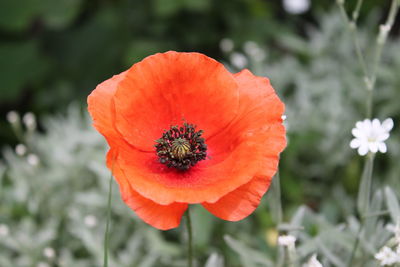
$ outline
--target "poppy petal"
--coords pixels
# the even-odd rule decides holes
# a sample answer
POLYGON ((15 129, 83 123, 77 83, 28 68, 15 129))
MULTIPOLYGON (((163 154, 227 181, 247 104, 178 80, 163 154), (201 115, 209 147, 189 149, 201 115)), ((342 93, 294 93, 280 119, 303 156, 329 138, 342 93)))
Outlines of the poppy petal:
POLYGON ((115 112, 113 98, 119 83, 125 78, 127 72, 125 72, 118 74, 98 85, 95 90, 94 89, 88 98, 88 110, 91 115, 93 119, 93 125, 106 139, 111 146, 111 142, 118 142, 123 140, 122 136, 119 133, 116 129, 114 125, 115 119, 115 112))
POLYGON ((240 187, 224 196, 214 203, 204 203, 202 204, 209 212, 218 217, 225 220, 232 221, 237 221, 242 219, 246 217, 252 213, 258 206, 262 197, 266 192, 272 180, 268 177, 262 176, 257 176, 246 184, 241 186, 240 187))
POLYGON ((229 154, 230 150, 225 148, 233 147, 234 138, 241 140, 248 140, 253 139, 253 141, 268 142, 268 146, 261 144, 257 147, 272 156, 278 156, 286 145, 285 130, 282 124, 282 115, 284 112, 284 105, 276 94, 267 78, 255 76, 249 70, 244 70, 234 75, 239 86, 239 114, 231 124, 230 127, 227 127, 217 135, 207 140, 207 144, 220 150, 214 150, 214 156, 218 156, 225 154, 229 154), (214 146, 214 143, 219 144, 214 146))
POLYGON ((144 221, 152 226, 161 230, 167 230, 178 227, 180 223, 182 215, 186 210, 189 204, 183 203, 174 203, 167 205, 160 205, 142 196, 134 190, 131 187, 128 180, 116 160, 112 160, 115 158, 115 150, 110 150, 107 156, 107 165, 112 171, 118 183, 123 201, 144 221))
POLYGON ((195 203, 210 202, 214 202, 226 194, 251 180, 257 172, 264 168, 263 172, 268 174, 270 177, 276 172, 277 157, 271 157, 257 158, 251 150, 247 150, 248 146, 234 151, 229 159, 220 162, 212 166, 207 160, 202 161, 187 171, 181 172, 159 163, 155 153, 143 152, 133 148, 126 146, 117 159, 122 170, 123 170, 133 189, 145 197, 150 199, 159 204, 166 205, 175 202, 195 203), (246 157, 246 161, 241 159, 246 157))
POLYGON ((231 122, 236 115, 239 103, 238 89, 233 75, 226 70, 223 65, 212 59, 198 53, 179 53, 170 51, 166 53, 153 55, 134 65, 127 72, 126 77, 120 84, 115 94, 116 122, 117 128, 130 144, 143 151, 154 151, 154 141, 161 137, 162 133, 173 125, 182 125, 185 121, 199 126, 204 132, 204 137, 210 136, 218 132, 231 122))
POLYGON ((275 174, 278 162, 278 155, 286 145, 285 132, 281 117, 284 111, 284 106, 274 92, 267 79, 254 76, 247 70, 236 75, 241 95, 239 108, 241 112, 230 125, 219 133, 207 139, 208 151, 209 158, 198 163, 186 172, 177 171, 159 163, 154 152, 142 152, 125 146, 120 152, 119 163, 130 181, 131 187, 145 197, 164 205, 169 204, 175 201, 190 203, 215 202, 228 193, 249 182, 257 174, 264 176, 271 177, 275 174))

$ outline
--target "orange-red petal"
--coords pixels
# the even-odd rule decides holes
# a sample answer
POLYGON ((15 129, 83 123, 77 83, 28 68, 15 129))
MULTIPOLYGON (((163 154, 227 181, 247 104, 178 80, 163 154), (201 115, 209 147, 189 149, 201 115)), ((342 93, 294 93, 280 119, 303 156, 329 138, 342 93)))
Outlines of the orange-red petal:
POLYGON ((225 220, 232 221, 237 221, 242 219, 246 217, 252 213, 258 206, 262 197, 266 192, 271 182, 271 178, 263 176, 255 176, 251 181, 246 184, 241 186, 235 190, 227 194, 214 203, 201 203, 209 212, 218 217, 225 220))
POLYGON ((169 52, 152 56, 135 65, 129 70, 106 81, 98 86, 88 98, 89 110, 94 120, 94 125, 106 138, 114 152, 114 174, 119 184, 123 199, 144 221, 160 229, 170 229, 178 226, 181 218, 189 203, 201 203, 216 216, 229 220, 240 220, 254 211, 277 169, 279 154, 286 145, 285 132, 281 117, 284 111, 284 106, 269 83, 268 79, 255 76, 247 70, 234 75, 230 74, 221 64, 201 54, 169 52), (196 124, 203 130, 208 148, 208 158, 185 172, 170 169, 158 162, 154 147, 155 142, 170 125, 181 125, 183 121, 196 124))
POLYGON ((156 139, 160 138, 164 130, 168 129, 173 125, 182 125, 185 121, 199 126, 204 132, 205 137, 215 134, 231 122, 237 113, 238 103, 238 89, 233 75, 226 70, 223 65, 210 58, 198 53, 186 53, 169 52, 153 55, 134 65, 128 70, 125 78, 119 85, 115 94, 116 122, 117 128, 130 144, 143 151, 154 151, 154 143, 156 139))
POLYGON ((171 169, 157 162, 157 155, 153 152, 145 153, 127 146, 122 149, 118 161, 130 181, 132 187, 143 196, 163 205, 171 204, 175 201, 189 203, 215 202, 225 195, 250 181, 257 175, 271 178, 276 171, 279 154, 286 145, 285 132, 281 117, 285 108, 274 92, 267 79, 254 76, 248 70, 236 75, 240 93, 240 113, 230 125, 213 136, 207 139, 209 158, 200 162, 188 171, 182 172, 171 169))
POLYGON ((113 170, 113 173, 118 183, 123 201, 144 221, 152 226, 161 230, 167 230, 178 227, 180 223, 182 215, 186 210, 189 204, 183 203, 172 203, 168 205, 160 205, 142 196, 130 187, 129 181, 115 159, 117 156, 115 150, 110 150, 107 156, 107 164, 109 168, 113 170))
POLYGON ((93 125, 106 139, 111 146, 111 142, 118 143, 123 142, 123 137, 120 135, 115 126, 115 111, 113 98, 119 83, 124 79, 126 75, 126 70, 125 72, 118 74, 98 85, 95 90, 94 89, 88 98, 88 110, 91 115, 93 119, 93 125))

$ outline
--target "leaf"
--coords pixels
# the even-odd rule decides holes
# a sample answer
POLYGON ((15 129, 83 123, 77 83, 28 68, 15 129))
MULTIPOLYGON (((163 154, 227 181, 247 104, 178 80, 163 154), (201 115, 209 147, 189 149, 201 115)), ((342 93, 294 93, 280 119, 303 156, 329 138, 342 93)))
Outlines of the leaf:
POLYGON ((262 266, 274 266, 272 261, 262 253, 250 248, 239 241, 234 239, 231 237, 225 234, 224 238, 229 247, 235 251, 240 257, 243 266, 249 267, 253 266, 257 266, 257 264, 262 264, 262 266))
POLYGON ((270 205, 269 205, 272 215, 272 217, 278 225, 282 222, 282 213, 281 196, 280 179, 279 172, 277 172, 277 173, 272 180, 272 183, 268 193, 268 197, 270 205))
MULTIPOLYGON (((381 210, 382 212, 383 195, 381 190, 377 190, 375 193, 371 202, 371 207, 369 212, 370 214, 379 213, 381 210)), ((365 221, 365 232, 367 233, 371 233, 375 232, 379 216, 370 216, 365 221)), ((371 240, 372 242, 373 235, 366 235, 367 240, 371 240)))
POLYGON ((205 267, 224 267, 224 262, 223 257, 218 254, 219 253, 213 252, 207 260, 205 267))
POLYGON ((304 216, 307 209, 305 206, 301 206, 297 209, 296 213, 293 216, 290 223, 292 227, 301 227, 304 216))
POLYGON ((345 263, 337 256, 322 242, 321 243, 318 239, 318 246, 320 250, 325 257, 330 261, 337 266, 345 266, 345 263))
POLYGON ((385 191, 386 203, 388 208, 393 222, 396 223, 398 223, 400 219, 400 208, 397 196, 396 195, 392 189, 388 186, 385 187, 385 191))
POLYGON ((370 203, 371 187, 373 164, 374 159, 373 155, 368 155, 367 159, 365 163, 363 172, 360 183, 357 201, 357 205, 358 211, 361 216, 365 216, 368 212, 370 203))

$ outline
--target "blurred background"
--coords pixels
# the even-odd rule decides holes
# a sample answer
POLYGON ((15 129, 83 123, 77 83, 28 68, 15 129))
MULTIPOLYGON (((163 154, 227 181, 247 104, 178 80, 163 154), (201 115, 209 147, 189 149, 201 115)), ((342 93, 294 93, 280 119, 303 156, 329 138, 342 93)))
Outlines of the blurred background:
MULTIPOLYGON (((299 206, 305 204, 310 211, 319 214, 334 225, 354 212, 354 201, 364 161, 348 147, 355 122, 365 118, 365 92, 360 68, 356 60, 351 38, 334 0, 146 0, 0 0, 0 146, 2 150, 0 169, 0 266, 100 266, 102 251, 101 242, 104 225, 108 172, 104 166, 106 143, 91 127, 86 112, 86 97, 99 83, 128 68, 148 55, 169 50, 201 52, 222 62, 234 73, 246 67, 256 74, 269 77, 273 85, 286 104, 288 147, 282 155, 280 172, 285 219, 289 220, 299 206)), ((139 220, 122 203, 114 185, 113 225, 121 225, 111 239, 113 266, 181 266, 184 256, 178 242, 182 237, 178 231, 163 233, 151 230, 137 231, 150 228, 139 220), (129 240, 124 239, 129 232, 129 240)), ((200 262, 204 263, 209 254, 215 251, 224 256, 228 266, 243 266, 234 260, 233 252, 222 248, 227 245, 241 251, 242 247, 223 235, 235 233, 235 238, 247 241, 262 251, 274 251, 273 238, 274 215, 269 211, 273 198, 267 195, 254 216, 242 222, 234 224, 219 221, 200 209, 195 212, 195 226, 203 228, 196 235, 200 262), (220 237, 212 242, 212 236, 220 237)), ((392 117, 396 125, 400 116, 400 42, 400 22, 398 16, 383 54, 382 66, 378 70, 377 92, 374 97, 374 116, 381 119, 392 117)), ((362 49, 370 61, 379 24, 386 20, 391 1, 364 0, 358 23, 362 49)), ((396 129, 388 142, 389 152, 376 158, 374 187, 388 182, 399 193, 400 153, 399 135, 396 129)), ((357 2, 348 0, 344 5, 350 15, 357 2)), ((320 226, 313 225, 308 228, 310 237, 317 235, 320 226)))

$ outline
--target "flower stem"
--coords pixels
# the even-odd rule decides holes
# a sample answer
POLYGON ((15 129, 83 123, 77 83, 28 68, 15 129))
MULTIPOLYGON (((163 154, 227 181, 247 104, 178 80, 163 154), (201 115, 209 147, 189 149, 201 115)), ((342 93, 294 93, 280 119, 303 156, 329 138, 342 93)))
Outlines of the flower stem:
POLYGON ((356 7, 352 14, 352 19, 355 24, 357 20, 358 19, 360 10, 363 2, 363 0, 358 0, 356 6, 356 7))
POLYGON ((355 242, 353 246, 349 262, 348 261, 347 267, 349 267, 353 266, 352 264, 359 244, 360 238, 361 233, 364 225, 363 220, 364 222, 364 218, 360 223, 359 228, 357 233, 355 242))
POLYGON ((283 212, 282 207, 281 194, 280 177, 279 168, 276 174, 274 178, 273 178, 271 186, 271 190, 273 193, 275 199, 273 205, 275 206, 274 215, 276 219, 277 226, 279 227, 283 220, 283 212))
POLYGON ((109 229, 111 208, 112 190, 113 175, 114 163, 114 158, 112 162, 111 175, 109 185, 108 200, 107 207, 107 211, 106 228, 104 238, 104 256, 103 267, 108 267, 108 252, 109 234, 108 236, 109 229))
POLYGON ((356 21, 354 20, 350 20, 349 16, 348 16, 344 7, 344 1, 342 0, 338 0, 336 1, 339 7, 341 13, 344 19, 351 34, 352 39, 358 60, 363 72, 364 77, 368 79, 368 72, 364 57, 362 51, 357 32, 357 28, 356 21))
POLYGON ((387 39, 388 34, 390 31, 394 22, 394 20, 399 9, 400 0, 393 0, 390 7, 389 14, 385 23, 385 24, 380 25, 379 31, 378 35, 376 39, 376 46, 372 64, 371 72, 369 80, 369 84, 367 84, 367 88, 368 92, 367 97, 367 117, 371 118, 372 114, 372 104, 373 96, 372 98, 374 87, 375 89, 377 71, 379 67, 381 60, 382 55, 382 51, 387 39))
POLYGON ((192 226, 191 221, 189 208, 188 208, 185 214, 186 220, 187 229, 188 233, 188 267, 192 267, 193 257, 193 245, 192 230, 192 226))
POLYGON ((368 118, 372 118, 372 113, 373 91, 375 87, 377 71, 379 67, 382 55, 382 51, 387 38, 389 32, 393 24, 398 11, 399 10, 400 0, 393 0, 390 7, 389 14, 385 23, 380 26, 379 33, 376 39, 376 46, 372 64, 369 74, 365 61, 364 56, 362 52, 357 33, 357 27, 356 23, 363 0, 358 0, 357 4, 352 16, 352 21, 348 16, 344 7, 344 0, 337 0, 337 2, 343 17, 345 20, 352 37, 353 42, 358 60, 363 72, 365 86, 367 91, 366 108, 366 114, 368 118))
POLYGON ((365 164, 359 188, 357 205, 359 214, 361 219, 360 218, 360 223, 356 238, 351 254, 350 259, 347 266, 351 267, 356 253, 357 251, 363 228, 365 223, 368 218, 370 202, 371 195, 372 175, 373 171, 374 155, 373 153, 368 153, 367 160, 365 164))
MULTIPOLYGON (((280 235, 281 231, 279 230, 279 226, 282 224, 283 220, 283 214, 282 205, 281 194, 280 177, 279 168, 278 170, 274 178, 273 177, 271 188, 274 195, 275 200, 274 200, 273 204, 275 207, 274 211, 275 211, 276 222, 277 224, 278 234, 280 235)), ((277 264, 276 264, 278 267, 283 266, 284 262, 287 257, 287 253, 285 250, 287 249, 282 249, 278 246, 276 258, 277 264)))
POLYGON ((358 195, 357 204, 358 211, 361 218, 366 216, 369 212, 369 206, 371 195, 372 173, 373 171, 374 153, 370 153, 367 155, 367 159, 364 168, 359 187, 358 195))

